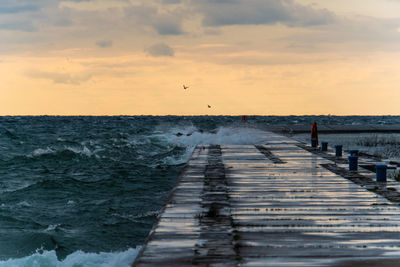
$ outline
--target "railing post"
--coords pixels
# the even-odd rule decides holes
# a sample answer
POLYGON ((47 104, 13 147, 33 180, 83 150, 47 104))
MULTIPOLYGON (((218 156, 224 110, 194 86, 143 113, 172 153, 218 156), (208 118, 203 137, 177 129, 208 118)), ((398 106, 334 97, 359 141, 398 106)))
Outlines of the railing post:
POLYGON ((328 142, 321 142, 321 150, 323 151, 327 151, 328 149, 328 142))
POLYGON ((336 157, 341 157, 342 155, 342 145, 335 145, 335 153, 336 157))
POLYGON ((358 156, 355 156, 351 155, 348 157, 349 165, 349 170, 352 171, 357 171, 358 169, 358 156))
POLYGON ((358 150, 350 150, 349 152, 351 156, 358 156, 359 152, 358 150))
POLYGON ((315 138, 311 138, 311 146, 312 148, 316 148, 317 146, 317 139, 315 138))
POLYGON ((383 164, 378 164, 380 165, 376 165, 376 181, 379 182, 386 182, 387 174, 387 165, 383 164))

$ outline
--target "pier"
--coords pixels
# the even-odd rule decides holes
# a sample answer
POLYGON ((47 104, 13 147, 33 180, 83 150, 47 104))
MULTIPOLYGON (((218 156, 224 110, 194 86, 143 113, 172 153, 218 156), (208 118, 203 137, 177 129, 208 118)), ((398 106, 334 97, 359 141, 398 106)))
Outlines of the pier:
MULTIPOLYGON (((331 150, 324 152, 316 151, 294 140, 272 132, 265 132, 266 143, 255 145, 198 145, 180 176, 146 242, 132 266, 312 266, 393 266, 400 261, 400 228, 399 183, 391 179, 384 183, 375 183, 375 173, 361 167, 355 172, 348 172, 346 158, 336 158, 331 150)), ((361 159, 361 165, 373 165, 373 159, 361 159)))
MULTIPOLYGON (((400 125, 370 125, 372 124, 366 125, 328 125, 319 125, 317 130, 321 133, 330 134, 336 133, 338 134, 347 133, 400 133, 400 125)), ((268 125, 263 127, 264 130, 273 132, 281 134, 293 134, 310 133, 310 125, 268 125)))

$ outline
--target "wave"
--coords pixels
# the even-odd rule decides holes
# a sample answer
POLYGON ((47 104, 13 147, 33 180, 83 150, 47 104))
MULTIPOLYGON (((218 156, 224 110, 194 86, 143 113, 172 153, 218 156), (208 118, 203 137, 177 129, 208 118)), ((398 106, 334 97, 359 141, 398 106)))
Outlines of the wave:
POLYGON ((29 157, 39 157, 49 155, 53 155, 71 153, 78 155, 90 157, 96 154, 93 152, 87 147, 83 145, 82 147, 76 147, 66 146, 62 148, 53 148, 49 147, 45 148, 41 148, 35 149, 30 155, 29 153, 29 157))
POLYGON ((22 201, 18 203, 17 202, 17 206, 22 207, 26 207, 24 208, 31 207, 32 207, 32 204, 25 200, 23 201, 22 201))
POLYGON ((113 216, 124 219, 134 222, 141 222, 143 221, 139 219, 141 219, 149 217, 156 217, 160 214, 161 210, 161 209, 159 210, 152 210, 134 215, 130 214, 120 214, 116 213, 112 214, 113 216))
MULTIPOLYGON (((163 152, 163 156, 157 164, 166 165, 180 165, 186 163, 189 159, 194 149, 197 145, 208 144, 233 145, 250 145, 262 143, 267 140, 266 132, 257 128, 243 127, 220 127, 213 130, 205 131, 194 126, 187 126, 185 127, 175 127, 164 133, 159 132, 149 137, 165 143, 165 146, 169 147, 171 152, 177 147, 183 148, 185 150, 180 153, 173 153, 163 152)), ((153 151, 153 155, 160 155, 161 153, 153 151)))
POLYGON ((140 165, 153 168, 160 166, 167 166, 182 165, 188 161, 195 147, 202 144, 240 145, 261 143, 265 139, 265 131, 256 128, 240 126, 223 126, 209 130, 200 129, 192 125, 171 127, 162 131, 155 129, 152 134, 145 136, 132 135, 126 134, 116 139, 104 140, 105 142, 85 141, 75 145, 49 146, 35 149, 25 156, 28 158, 37 160, 50 158, 67 159, 78 157, 109 160, 121 162, 121 157, 131 156, 128 160, 140 165))
POLYGON ((56 151, 48 147, 44 149, 40 148, 36 149, 32 152, 32 156, 36 157, 39 156, 50 154, 52 154, 56 152, 56 151))
POLYGON ((214 130, 209 131, 205 131, 192 127, 188 127, 184 128, 175 128, 170 132, 169 141, 173 143, 177 143, 185 145, 194 146, 200 144, 209 144, 232 145, 247 145, 256 144, 265 140, 266 140, 266 132, 262 130, 256 128, 240 127, 220 127, 214 130), (182 133, 182 135, 177 135, 177 133, 182 133))
POLYGON ((56 251, 45 251, 39 250, 32 255, 26 257, 15 259, 11 259, 0 261, 0 267, 71 267, 75 266, 96 267, 130 267, 138 254, 140 248, 133 249, 132 247, 127 250, 122 252, 110 252, 90 253, 86 253, 82 251, 77 251, 69 255, 65 259, 61 260, 57 259, 56 251))

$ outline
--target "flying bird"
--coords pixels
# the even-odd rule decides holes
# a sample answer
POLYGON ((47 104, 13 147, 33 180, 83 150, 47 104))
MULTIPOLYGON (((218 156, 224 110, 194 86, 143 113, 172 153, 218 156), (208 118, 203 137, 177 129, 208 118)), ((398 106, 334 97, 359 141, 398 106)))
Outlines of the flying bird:
POLYGON ((211 108, 210 104, 209 106, 208 104, 208 108, 211 108))
POLYGON ((190 87, 188 86, 183 85, 184 90, 188 89, 190 87))

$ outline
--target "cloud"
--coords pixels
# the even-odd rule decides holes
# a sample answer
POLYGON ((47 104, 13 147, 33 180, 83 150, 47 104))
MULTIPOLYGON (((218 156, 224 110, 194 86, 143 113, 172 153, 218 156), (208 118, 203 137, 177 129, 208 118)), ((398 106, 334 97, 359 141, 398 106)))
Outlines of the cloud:
MULTIPOLYGON (((118 40, 121 45, 136 51, 142 51, 146 44, 160 42, 160 36, 174 38, 175 43, 185 43, 191 38, 216 38, 226 36, 230 40, 222 40, 228 42, 235 41, 245 38, 259 48, 266 45, 265 40, 277 47, 288 47, 288 43, 297 44, 288 48, 299 51, 314 44, 318 48, 319 44, 360 42, 381 43, 398 42, 400 35, 398 31, 400 24, 397 20, 390 21, 377 18, 359 18, 350 14, 347 18, 341 17, 328 10, 318 8, 314 5, 301 5, 301 1, 287 0, 142 0, 0 0, 0 30, 11 31, 6 42, 11 45, 2 45, 8 49, 32 50, 39 47, 43 47, 60 49, 70 46, 80 47, 84 44, 105 48, 114 46, 112 40, 118 40), (252 25, 276 25, 276 24, 307 29, 287 29, 268 27, 257 27, 252 25), (251 31, 246 32, 243 26, 251 25, 251 31), (99 36, 110 39, 98 40, 99 36), (227 32, 236 34, 229 37, 227 32), (38 34, 26 34, 33 31, 38 34), (12 31, 19 31, 14 36, 12 31), (16 42, 22 45, 15 46, 16 42)), ((173 56, 175 52, 171 48, 162 50, 158 47, 154 53, 150 47, 145 51, 154 56, 173 56)))
POLYGON ((35 16, 42 8, 45 0, 30 1, 28 0, 2 0, 0 3, 0 29, 3 30, 13 31, 32 32, 38 30, 35 26, 35 16))
POLYGON ((33 32, 37 30, 37 28, 29 21, 12 22, 10 21, 11 22, 0 23, 0 29, 3 30, 17 31, 28 32, 33 32))
POLYGON ((162 0, 162 3, 167 4, 177 4, 181 3, 181 0, 162 0))
POLYGON ((161 43, 160 44, 156 44, 152 46, 147 49, 146 50, 148 54, 155 57, 166 56, 173 57, 174 55, 174 50, 169 46, 165 44, 161 43))
POLYGON ((0 3, 0 29, 4 30, 13 31, 32 32, 38 30, 37 26, 39 21, 43 19, 43 10, 50 6, 53 8, 54 4, 48 0, 37 0, 33 1, 29 0, 2 0, 0 3))
POLYGON ((29 71, 27 74, 28 77, 39 79, 45 79, 50 80, 54 83, 59 84, 67 84, 78 85, 91 79, 92 75, 91 74, 83 73, 72 74, 68 73, 49 72, 41 71, 29 71))
POLYGON ((111 47, 113 45, 113 41, 111 40, 99 40, 101 41, 97 41, 96 44, 98 47, 105 48, 111 47))
POLYGON ((168 16, 170 15, 164 16, 166 15, 162 16, 157 16, 152 24, 152 25, 160 35, 179 35, 183 34, 183 32, 180 19, 173 16, 168 16))
POLYGON ((140 25, 145 26, 149 26, 153 28, 158 34, 163 35, 180 35, 184 33, 182 29, 183 17, 181 10, 163 10, 163 8, 159 8, 152 6, 139 5, 141 6, 134 6, 128 7, 124 9, 126 15, 127 21, 134 20, 136 26, 140 25))
POLYGON ((208 26, 248 25, 267 25, 279 23, 292 27, 296 26, 300 27, 329 24, 335 21, 335 14, 325 9, 315 9, 310 6, 305 6, 298 4, 293 0, 251 0, 247 1, 231 0, 204 0, 202 1, 192 1, 192 3, 203 16, 203 25, 208 26))
POLYGON ((33 3, 30 1, 21 1, 13 0, 15 1, 6 0, 2 0, 0 3, 0 14, 12 14, 26 12, 36 11, 40 9, 40 5, 37 3, 33 3))
POLYGON ((337 50, 341 46, 351 50, 356 46, 365 50, 398 50, 398 44, 400 41, 400 35, 397 31, 397 28, 400 23, 400 19, 394 19, 376 18, 364 16, 354 16, 349 19, 341 18, 335 23, 317 31, 312 31, 305 33, 295 33, 290 36, 283 38, 283 41, 289 41, 299 46, 324 45, 334 44, 337 50))

